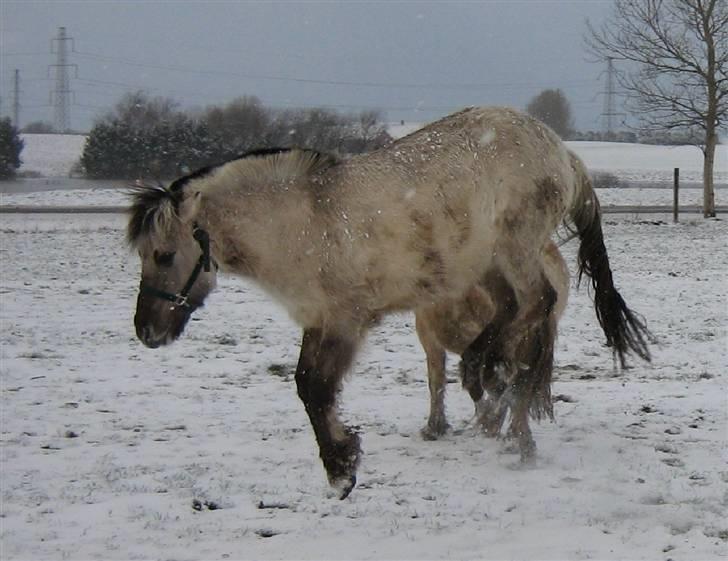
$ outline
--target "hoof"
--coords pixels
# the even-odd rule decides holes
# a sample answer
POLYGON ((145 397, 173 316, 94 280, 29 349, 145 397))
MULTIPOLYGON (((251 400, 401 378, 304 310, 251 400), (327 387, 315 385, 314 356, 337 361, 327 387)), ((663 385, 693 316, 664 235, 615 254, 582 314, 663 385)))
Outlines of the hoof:
POLYGON ((325 453, 321 455, 330 485, 335 490, 339 492, 339 498, 344 499, 350 494, 356 483, 356 472, 361 456, 360 441, 358 435, 351 433, 348 439, 337 443, 325 453))
POLYGON ((518 446, 514 441, 504 440, 502 445, 500 449, 500 453, 505 454, 519 454, 520 450, 518 446))
POLYGON ((536 457, 536 445, 533 439, 528 440, 519 442, 520 459, 522 464, 530 464, 534 462, 536 457))
POLYGON ((421 435, 424 441, 435 441, 439 439, 443 434, 433 431, 428 427, 424 427, 420 432, 421 435))
POLYGON ((446 423, 432 425, 428 423, 429 424, 421 429, 420 433, 423 439, 427 441, 434 441, 445 435, 450 429, 450 424, 446 423))
POLYGON ((357 480, 355 475, 351 475, 351 476, 347 478, 343 478, 331 483, 332 487, 334 488, 337 493, 340 500, 346 499, 350 494, 354 488, 357 480))
POLYGON ((479 407, 476 405, 476 410, 477 422, 484 435, 490 438, 496 438, 500 436, 502 427, 506 417, 507 409, 486 402, 479 407))

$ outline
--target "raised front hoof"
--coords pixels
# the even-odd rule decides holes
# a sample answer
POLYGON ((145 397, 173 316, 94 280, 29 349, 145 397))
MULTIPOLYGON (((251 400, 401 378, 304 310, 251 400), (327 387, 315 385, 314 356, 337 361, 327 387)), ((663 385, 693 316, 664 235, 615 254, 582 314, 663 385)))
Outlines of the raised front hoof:
POLYGON ((328 480, 333 489, 337 491, 340 499, 346 498, 352 491, 356 483, 356 473, 360 459, 361 453, 359 437, 355 434, 350 434, 348 440, 337 443, 326 453, 322 453, 322 460, 327 473, 328 480))
POLYGON ((333 481, 330 480, 330 484, 341 501, 347 498, 355 487, 357 480, 356 475, 352 475, 350 476, 333 481))

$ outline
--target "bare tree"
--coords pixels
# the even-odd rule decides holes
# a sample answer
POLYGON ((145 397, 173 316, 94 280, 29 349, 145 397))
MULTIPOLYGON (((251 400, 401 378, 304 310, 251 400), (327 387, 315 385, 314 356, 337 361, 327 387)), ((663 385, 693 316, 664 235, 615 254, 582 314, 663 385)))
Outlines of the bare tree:
POLYGON ((627 71, 619 74, 619 80, 628 97, 628 105, 639 117, 643 128, 667 130, 679 129, 700 130, 704 157, 703 175, 704 193, 704 217, 715 216, 713 172, 718 129, 725 125, 728 119, 728 2, 724 0, 615 0, 614 11, 605 24, 596 29, 589 22, 585 42, 592 53, 603 58, 609 57, 631 63, 627 71))
POLYGON ((542 91, 529 102, 526 108, 528 114, 542 121, 553 129, 558 134, 563 138, 567 139, 573 129, 573 120, 570 105, 565 95, 560 89, 548 89, 542 91))
POLYGON ((261 140, 269 129, 272 118, 269 110, 265 108, 256 96, 243 96, 233 100, 223 107, 208 107, 204 115, 204 120, 212 133, 218 135, 225 146, 234 153, 242 153, 258 147, 263 143, 261 140))
POLYGON ((171 123, 184 117, 182 113, 178 111, 179 103, 169 97, 151 97, 142 90, 125 94, 110 113, 101 120, 109 122, 116 120, 123 122, 135 130, 148 130, 163 122, 171 123))

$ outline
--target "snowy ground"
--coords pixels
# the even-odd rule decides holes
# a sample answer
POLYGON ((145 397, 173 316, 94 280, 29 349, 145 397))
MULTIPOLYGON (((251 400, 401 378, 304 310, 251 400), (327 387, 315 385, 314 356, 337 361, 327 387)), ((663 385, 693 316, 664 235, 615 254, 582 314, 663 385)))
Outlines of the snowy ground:
MULTIPOLYGON (((619 179, 629 182, 651 182, 671 184, 673 180, 673 171, 675 167, 680 168, 680 177, 683 182, 702 183, 703 153, 697 146, 663 146, 623 143, 573 141, 565 143, 580 156, 590 171, 595 172, 601 171, 615 174, 619 179)), ((715 184, 728 185, 728 145, 723 144, 716 147, 714 171, 715 184)))
POLYGON ((22 163, 19 173, 26 173, 39 174, 45 177, 68 177, 71 173, 74 164, 80 159, 86 139, 85 135, 35 134, 22 134, 21 137, 24 142, 24 146, 21 156, 22 163))
MULTIPOLYGON (((365 453, 357 488, 345 502, 330 498, 307 418, 297 397, 292 375, 297 356, 299 332, 286 316, 253 286, 226 277, 179 342, 167 349, 147 350, 134 338, 132 322, 139 264, 123 245, 124 218, 119 215, 49 216, 2 216, 0 255, 5 268, 0 279, 0 460, 1 464, 0 551, 1 559, 455 559, 725 559, 728 554, 728 491, 726 329, 728 318, 728 222, 697 219, 676 225, 607 216, 605 232, 617 280, 628 302, 645 316, 658 340, 652 365, 639 364, 618 377, 601 339, 585 288, 574 292, 560 327, 555 384, 556 422, 534 426, 540 455, 535 466, 524 470, 502 443, 485 439, 467 425, 473 407, 457 383, 450 384, 447 402, 454 433, 435 443, 419 437, 428 407, 424 360, 409 315, 393 317, 373 332, 342 394, 345 419, 361 428, 365 453)), ((574 241, 563 249, 573 266, 574 241)))

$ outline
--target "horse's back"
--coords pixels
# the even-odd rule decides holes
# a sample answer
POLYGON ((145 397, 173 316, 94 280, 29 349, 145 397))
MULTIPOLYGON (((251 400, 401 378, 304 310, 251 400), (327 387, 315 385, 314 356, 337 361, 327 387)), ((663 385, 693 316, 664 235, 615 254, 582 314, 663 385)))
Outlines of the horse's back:
POLYGON ((568 152, 555 134, 542 123, 510 109, 487 107, 464 110, 434 123, 375 152, 352 158, 330 171, 332 203, 327 209, 330 227, 327 231, 336 238, 339 250, 326 269, 335 270, 345 284, 357 284, 381 304, 374 304, 375 309, 407 309, 423 298, 436 300, 461 297, 497 260, 508 259, 506 251, 535 258, 563 217, 575 184, 568 152))

